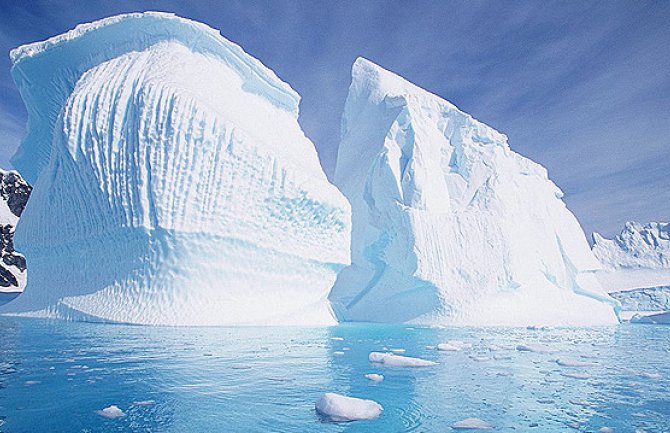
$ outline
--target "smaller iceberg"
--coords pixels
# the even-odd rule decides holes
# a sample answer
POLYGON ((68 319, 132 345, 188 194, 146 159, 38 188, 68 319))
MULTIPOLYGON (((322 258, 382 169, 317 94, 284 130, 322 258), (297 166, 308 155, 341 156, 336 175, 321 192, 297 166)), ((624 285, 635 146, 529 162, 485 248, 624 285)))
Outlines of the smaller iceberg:
POLYGON ((384 408, 378 403, 372 400, 349 397, 334 393, 324 393, 315 404, 315 408, 318 413, 333 422, 347 422, 361 420, 373 420, 379 417, 384 408))

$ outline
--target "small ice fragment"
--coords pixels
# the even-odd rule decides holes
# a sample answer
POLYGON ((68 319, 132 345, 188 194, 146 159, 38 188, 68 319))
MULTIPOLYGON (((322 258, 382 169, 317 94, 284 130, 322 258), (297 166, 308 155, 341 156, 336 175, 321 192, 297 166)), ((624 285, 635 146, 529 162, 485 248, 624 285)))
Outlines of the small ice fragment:
POLYGON ((243 364, 236 364, 231 366, 231 368, 235 370, 244 370, 253 368, 249 365, 243 364))
POLYGON ((339 337, 335 336, 337 337, 331 337, 330 339, 333 341, 344 341, 344 338, 343 337, 339 337))
POLYGON ((441 343, 437 345, 437 349, 441 351, 460 351, 463 349, 462 348, 454 346, 448 343, 441 343))
POLYGON ((646 378, 654 380, 658 380, 662 377, 660 373, 648 372, 644 372, 639 374, 641 375, 639 376, 646 378))
POLYGON ((562 376, 577 379, 583 380, 591 378, 591 375, 587 373, 561 373, 562 376))
POLYGON ((436 365, 437 363, 423 359, 396 355, 392 353, 371 352, 369 355, 369 362, 378 363, 393 367, 419 367, 436 365))
POLYGON ((517 345, 516 350, 522 352, 548 353, 552 353, 556 351, 548 346, 542 344, 536 343, 529 343, 517 345))
POLYGON ((375 382, 380 382, 384 380, 384 376, 380 374, 370 373, 372 374, 365 374, 365 378, 375 382))
POLYGON ((338 356, 344 356, 345 354, 345 352, 341 351, 337 351, 333 352, 333 355, 338 356))
POLYGON ((24 386, 29 386, 36 385, 41 383, 41 381, 33 380, 29 380, 24 383, 26 385, 24 386))
POLYGON ((490 358, 483 356, 470 356, 470 359, 474 360, 472 361, 480 362, 489 361, 490 359, 490 358))
POLYGON ((603 427, 598 430, 599 433, 614 433, 614 429, 613 429, 609 427, 603 427))
POLYGON ((394 353, 405 353, 406 351, 406 350, 401 348, 398 348, 394 349, 389 350, 394 353))
POLYGON ((320 414, 335 422, 346 422, 360 420, 372 420, 378 418, 383 410, 383 407, 378 403, 372 400, 368 400, 340 395, 335 393, 324 393, 315 404, 316 411, 320 414))
POLYGON ((426 349, 431 350, 437 349, 436 348, 436 346, 431 345, 427 345, 426 348, 426 349))
POLYGON ((150 406, 155 404, 155 401, 153 400, 144 400, 142 401, 137 401, 133 402, 133 405, 140 406, 150 406))
POLYGON ((494 427, 489 423, 477 418, 468 418, 454 423, 452 426, 453 429, 491 429, 494 427))
POLYGON ((556 363, 561 366, 568 367, 580 367, 593 366, 596 364, 592 362, 578 360, 574 359, 570 359, 566 358, 567 359, 560 359, 556 360, 556 363))
POLYGON ((115 405, 111 405, 111 406, 105 408, 101 410, 97 410, 96 413, 101 416, 107 418, 113 419, 123 417, 125 416, 125 414, 120 408, 115 405))

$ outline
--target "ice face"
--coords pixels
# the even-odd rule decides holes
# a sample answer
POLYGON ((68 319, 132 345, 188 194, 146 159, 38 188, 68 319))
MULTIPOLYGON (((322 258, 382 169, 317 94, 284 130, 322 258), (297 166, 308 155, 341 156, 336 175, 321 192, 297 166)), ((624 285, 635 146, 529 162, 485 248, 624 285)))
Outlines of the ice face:
POLYGON ((606 269, 670 269, 670 223, 653 222, 643 225, 636 222, 628 222, 619 235, 612 240, 606 239, 597 233, 593 234, 594 245, 593 252, 606 269))
POLYGON ((334 310, 341 320, 477 325, 576 325, 616 323, 615 302, 602 291, 593 273, 599 266, 588 246, 581 227, 562 201, 562 193, 548 178, 545 168, 511 151, 504 135, 476 120, 448 102, 359 57, 353 66, 351 83, 342 121, 342 134, 334 181, 352 204, 352 265, 341 272, 330 296, 334 310))
POLYGON ((174 325, 268 324, 326 324, 335 323, 326 298, 338 270, 349 263, 350 209, 345 197, 327 181, 312 143, 305 137, 297 121, 299 96, 270 70, 209 27, 163 13, 128 14, 81 26, 63 35, 12 51, 13 74, 30 114, 29 131, 13 161, 34 184, 35 189, 16 234, 16 243, 27 257, 31 278, 25 294, 4 308, 5 312, 75 319, 174 325))

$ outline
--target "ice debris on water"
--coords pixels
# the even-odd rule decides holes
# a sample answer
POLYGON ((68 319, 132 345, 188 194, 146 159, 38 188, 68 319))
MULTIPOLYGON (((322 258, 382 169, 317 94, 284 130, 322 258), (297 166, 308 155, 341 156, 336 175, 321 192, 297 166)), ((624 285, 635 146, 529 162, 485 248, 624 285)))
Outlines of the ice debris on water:
POLYGON ((112 419, 117 418, 123 417, 126 415, 125 414, 119 407, 115 405, 111 405, 111 406, 105 408, 101 410, 97 410, 96 413, 101 416, 103 417, 112 419))
POLYGON ((493 427, 491 424, 478 418, 469 418, 453 423, 452 426, 453 429, 492 429, 493 427))
POLYGON ((379 417, 383 410, 383 407, 375 401, 352 397, 345 396, 334 393, 325 393, 316 401, 315 408, 317 412, 331 421, 338 422, 347 422, 361 420, 373 420, 379 417))
POLYGON ((419 358, 396 355, 392 353, 372 352, 369 355, 369 362, 377 363, 392 367, 420 367, 437 365, 435 362, 419 358))

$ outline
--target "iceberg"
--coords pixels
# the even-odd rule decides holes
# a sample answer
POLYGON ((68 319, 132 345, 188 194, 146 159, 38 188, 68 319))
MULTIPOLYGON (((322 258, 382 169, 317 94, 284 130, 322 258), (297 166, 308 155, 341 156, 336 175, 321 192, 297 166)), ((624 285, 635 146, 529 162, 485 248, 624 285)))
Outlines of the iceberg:
POLYGON ((622 305, 622 319, 645 322, 645 317, 655 317, 652 321, 661 321, 664 313, 670 310, 670 223, 654 222, 643 224, 636 222, 627 222, 621 232, 613 239, 607 239, 597 233, 593 233, 593 252, 603 266, 603 270, 597 273, 597 277, 602 286, 622 305))
POLYGON ((269 69, 208 26, 166 13, 148 12, 121 15, 86 24, 48 40, 16 48, 11 53, 12 73, 29 113, 28 131, 12 163, 35 188, 15 233, 15 244, 26 256, 31 277, 23 295, 0 309, 4 313, 69 319, 162 325, 246 325, 265 324, 323 325, 336 323, 326 298, 339 270, 350 263, 350 207, 344 196, 325 178, 314 146, 297 124, 299 95, 269 69))
POLYGON ((644 225, 636 222, 627 222, 620 234, 613 239, 607 239, 597 233, 593 233, 593 252, 606 269, 633 269, 637 268, 650 269, 670 269, 670 223, 652 222, 644 225))
POLYGON ((338 319, 345 321, 402 322, 432 325, 589 325, 617 323, 618 303, 606 294, 594 276, 600 265, 591 252, 579 222, 565 206, 560 189, 548 178, 546 169, 510 150, 506 136, 466 114, 452 104, 361 57, 353 65, 352 78, 342 120, 342 132, 334 181, 352 205, 352 264, 340 272, 329 297, 338 319))

